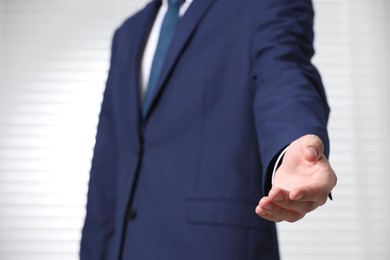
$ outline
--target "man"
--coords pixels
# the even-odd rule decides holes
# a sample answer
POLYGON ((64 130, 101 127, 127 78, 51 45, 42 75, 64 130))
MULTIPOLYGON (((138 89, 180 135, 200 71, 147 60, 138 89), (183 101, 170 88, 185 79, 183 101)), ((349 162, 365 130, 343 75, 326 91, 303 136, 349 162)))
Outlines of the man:
POLYGON ((324 203, 336 182, 336 177, 327 160, 329 146, 326 128, 329 110, 319 74, 310 62, 313 53, 312 42, 313 10, 310 0, 218 0, 166 1, 155 0, 126 21, 116 32, 113 40, 111 66, 103 101, 91 171, 86 218, 81 245, 81 259, 171 259, 214 259, 232 260, 252 259, 279 260, 275 223, 283 220, 294 222, 324 203))

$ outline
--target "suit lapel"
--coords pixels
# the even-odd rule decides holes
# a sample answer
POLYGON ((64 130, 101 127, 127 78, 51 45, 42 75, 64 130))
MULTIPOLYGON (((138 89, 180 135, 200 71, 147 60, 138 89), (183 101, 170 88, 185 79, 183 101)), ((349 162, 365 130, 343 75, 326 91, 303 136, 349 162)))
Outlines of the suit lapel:
POLYGON ((185 14, 180 20, 177 26, 175 34, 165 60, 163 68, 160 75, 157 83, 156 90, 152 99, 151 105, 146 112, 145 119, 147 118, 161 93, 166 81, 174 68, 176 63, 192 34, 194 33, 197 26, 200 22, 213 2, 217 0, 194 0, 185 14))

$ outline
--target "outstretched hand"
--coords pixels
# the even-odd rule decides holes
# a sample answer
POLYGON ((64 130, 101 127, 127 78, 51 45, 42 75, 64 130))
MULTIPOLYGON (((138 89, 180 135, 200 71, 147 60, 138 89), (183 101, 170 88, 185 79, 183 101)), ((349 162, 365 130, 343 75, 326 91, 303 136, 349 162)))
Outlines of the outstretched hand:
POLYGON ((306 135, 291 143, 284 157, 282 163, 275 173, 273 184, 268 196, 263 197, 256 208, 256 213, 260 216, 268 220, 278 222, 285 221, 294 222, 304 217, 308 212, 312 211, 326 202, 331 191, 336 184, 337 178, 335 174, 323 152, 324 149, 322 141, 315 135, 306 135))

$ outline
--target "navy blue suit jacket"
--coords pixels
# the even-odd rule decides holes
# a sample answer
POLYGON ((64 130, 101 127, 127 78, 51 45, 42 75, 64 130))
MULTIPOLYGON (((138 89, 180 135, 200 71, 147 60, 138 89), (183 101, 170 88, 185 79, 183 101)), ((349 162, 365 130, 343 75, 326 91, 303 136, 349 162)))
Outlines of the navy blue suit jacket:
POLYGON ((228 260, 259 259, 274 260, 279 259, 275 225, 257 216, 254 211, 259 199, 268 191, 270 185, 268 169, 277 153, 292 141, 306 134, 317 134, 328 147, 326 126, 329 112, 324 91, 319 74, 310 61, 313 54, 313 8, 310 0, 194 0, 179 23, 158 84, 158 90, 144 119, 141 115, 140 88, 140 59, 160 2, 155 0, 130 18, 116 31, 113 42, 111 64, 102 106, 90 178, 86 219, 83 231, 80 256, 82 260, 153 259, 176 260, 214 259, 228 260))

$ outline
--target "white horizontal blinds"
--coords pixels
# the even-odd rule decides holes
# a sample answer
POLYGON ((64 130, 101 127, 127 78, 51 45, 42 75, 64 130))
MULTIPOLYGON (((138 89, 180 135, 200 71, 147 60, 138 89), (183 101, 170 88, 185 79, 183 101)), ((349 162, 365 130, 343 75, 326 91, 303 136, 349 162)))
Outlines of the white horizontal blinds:
POLYGON ((355 124, 357 149, 355 150, 356 164, 358 169, 359 209, 359 214, 358 218, 362 227, 361 232, 362 241, 361 253, 365 259, 390 259, 390 225, 389 221, 390 207, 390 196, 387 188, 390 183, 389 170, 389 159, 390 107, 389 103, 390 97, 389 84, 390 60, 390 44, 389 40, 390 24, 389 14, 390 10, 390 2, 386 0, 366 1, 351 4, 351 12, 356 14, 351 20, 355 25, 352 29, 352 42, 351 49, 353 54, 352 61, 354 94, 355 102, 355 124))
MULTIPOLYGON (((3 47, 2 49, 3 43, 3 34, 4 16, 4 0, 0 0, 0 80, 1 80, 3 73, 3 47)), ((1 84, 0 86, 0 96, 1 94, 1 84)), ((1 109, 1 105, 0 103, 0 107, 1 109)))
POLYGON ((36 0, 1 0, 1 8, 1 70, 3 75, 0 80, 0 260, 44 260, 77 259, 81 229, 85 212, 86 194, 89 168, 101 99, 108 68, 109 50, 113 30, 127 16, 142 4, 141 1, 68 0, 64 1, 36 0))
POLYGON ((304 221, 293 224, 279 224, 283 260, 322 259, 379 259, 384 260, 390 258, 389 245, 389 223, 388 219, 390 203, 387 186, 390 181, 387 173, 389 168, 389 119, 388 115, 389 109, 388 100, 389 96, 389 54, 390 48, 388 43, 390 27, 388 15, 390 3, 386 0, 333 1, 327 0, 315 0, 316 12, 316 44, 317 54, 315 61, 322 73, 332 109, 329 127, 332 143, 331 161, 340 178, 334 193, 335 200, 318 211, 309 215, 304 221))

